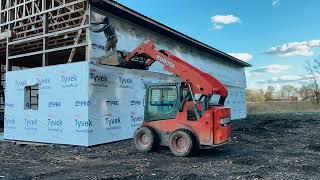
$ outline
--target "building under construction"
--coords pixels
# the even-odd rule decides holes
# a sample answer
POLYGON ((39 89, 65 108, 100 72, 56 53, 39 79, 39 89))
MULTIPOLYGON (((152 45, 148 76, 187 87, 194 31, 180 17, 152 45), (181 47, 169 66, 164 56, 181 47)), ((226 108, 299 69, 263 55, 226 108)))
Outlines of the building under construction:
POLYGON ((196 40, 117 3, 113 1, 104 0, 2 0, 0 4, 0 44, 1 78, 0 94, 1 102, 0 112, 5 112, 5 139, 84 145, 91 145, 129 138, 133 133, 126 129, 134 129, 137 125, 125 126, 127 120, 135 116, 143 117, 143 109, 142 100, 144 88, 143 84, 155 81, 175 81, 174 77, 159 74, 165 72, 160 65, 155 65, 147 72, 128 70, 112 67, 113 59, 117 57, 117 51, 130 51, 144 40, 150 37, 161 49, 167 49, 196 67, 209 73, 220 79, 228 88, 230 93, 226 103, 231 106, 233 119, 238 119, 246 116, 245 103, 245 92, 246 82, 244 68, 250 65, 214 48, 196 40), (102 124, 93 125, 89 127, 80 127, 79 122, 89 120, 95 122, 107 119, 119 120, 120 124, 116 124, 112 127, 104 127, 104 131, 96 129, 102 124), (132 109, 127 114, 121 111, 128 104, 116 106, 118 101, 127 102, 132 109), (108 76, 108 82, 96 82, 94 77, 97 75, 108 76), (84 142, 74 140, 83 135, 88 140, 84 142), (100 136, 103 131, 111 132, 106 136, 100 136), (66 125, 69 119, 76 123, 66 125), (121 79, 114 83, 112 79, 121 79), (71 139, 64 139, 67 134, 71 139), (69 132, 66 127, 70 127, 72 131, 69 132), (130 83, 123 86, 123 82, 130 83), (20 125, 18 121, 23 121, 20 125), (139 94, 141 90, 141 98, 139 94))
POLYGON ((78 61, 86 61, 87 35, 86 36, 89 19, 88 11, 89 5, 88 1, 84 0, 2 0, 0 6, 0 49, 1 71, 1 112, 4 112, 4 89, 5 71, 17 70, 27 68, 39 67, 78 61))

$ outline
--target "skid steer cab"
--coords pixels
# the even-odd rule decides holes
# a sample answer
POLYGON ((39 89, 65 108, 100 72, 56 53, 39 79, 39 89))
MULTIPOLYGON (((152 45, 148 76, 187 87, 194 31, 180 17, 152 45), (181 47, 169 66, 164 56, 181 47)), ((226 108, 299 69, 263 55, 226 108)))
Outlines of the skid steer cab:
POLYGON ((141 127, 136 130, 134 136, 134 144, 139 151, 148 152, 156 149, 158 145, 168 146, 173 154, 177 156, 189 156, 198 151, 197 149, 218 146, 224 144, 230 141, 231 134, 230 113, 230 108, 223 106, 224 100, 225 97, 221 97, 215 105, 211 103, 216 97, 211 95, 199 94, 193 94, 191 86, 189 82, 178 82, 180 83, 158 84, 153 84, 148 87, 144 102, 145 110, 145 117, 141 127))

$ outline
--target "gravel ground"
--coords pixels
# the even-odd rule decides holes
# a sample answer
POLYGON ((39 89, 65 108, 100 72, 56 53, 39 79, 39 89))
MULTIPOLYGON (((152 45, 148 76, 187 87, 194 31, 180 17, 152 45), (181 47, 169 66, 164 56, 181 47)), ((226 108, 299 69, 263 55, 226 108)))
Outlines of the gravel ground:
POLYGON ((310 113, 294 113, 292 114, 276 114, 252 115, 243 120, 233 123, 233 140, 230 144, 209 150, 202 150, 199 156, 183 158, 173 156, 167 148, 161 148, 157 152, 144 154, 136 151, 132 144, 132 140, 128 140, 89 148, 72 146, 52 145, 37 146, 33 145, 17 145, 7 142, 0 142, 0 178, 9 179, 63 179, 67 178, 72 179, 162 179, 279 179, 320 179, 320 114, 310 113))

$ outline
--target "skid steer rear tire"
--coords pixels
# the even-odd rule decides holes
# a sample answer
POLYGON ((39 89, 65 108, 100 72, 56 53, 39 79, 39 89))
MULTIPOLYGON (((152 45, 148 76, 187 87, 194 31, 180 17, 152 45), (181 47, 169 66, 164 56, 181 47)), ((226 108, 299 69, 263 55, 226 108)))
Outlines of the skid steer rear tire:
POLYGON ((193 155, 193 154, 197 148, 197 144, 195 139, 192 133, 186 130, 177 130, 170 135, 169 142, 169 146, 172 153, 176 156, 184 157, 193 155))
POLYGON ((148 127, 141 127, 137 129, 134 134, 134 143, 138 151, 139 150, 141 152, 150 152, 155 150, 157 145, 157 136, 156 132, 152 129, 148 127))

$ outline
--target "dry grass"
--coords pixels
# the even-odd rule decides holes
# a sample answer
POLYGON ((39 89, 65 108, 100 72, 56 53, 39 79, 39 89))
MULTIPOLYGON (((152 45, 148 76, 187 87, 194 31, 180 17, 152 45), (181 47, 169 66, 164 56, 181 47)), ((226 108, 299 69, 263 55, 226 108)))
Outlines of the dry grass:
POLYGON ((298 112, 320 112, 320 104, 318 105, 308 101, 282 101, 278 102, 248 102, 247 105, 247 113, 250 114, 269 113, 279 113, 298 112))

